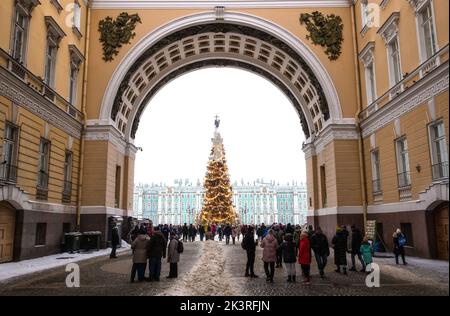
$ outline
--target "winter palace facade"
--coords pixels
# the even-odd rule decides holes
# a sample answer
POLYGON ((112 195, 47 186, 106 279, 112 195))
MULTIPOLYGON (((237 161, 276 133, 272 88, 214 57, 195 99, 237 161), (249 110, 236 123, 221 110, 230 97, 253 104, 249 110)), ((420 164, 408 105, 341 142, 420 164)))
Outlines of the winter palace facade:
MULTIPOLYGON (((237 182, 233 183, 233 204, 242 224, 256 224, 280 222, 282 223, 303 224, 307 223, 307 195, 306 187, 302 182, 298 185, 294 182, 282 185, 273 181, 265 182, 261 178, 253 183, 237 182)), ((169 186, 161 184, 155 185, 140 184, 135 187, 133 203, 134 203, 134 216, 139 219, 149 219, 156 224, 170 224, 181 225, 185 223, 193 224, 203 205, 204 188, 199 181, 195 185, 188 180, 177 180, 173 186, 169 186)))

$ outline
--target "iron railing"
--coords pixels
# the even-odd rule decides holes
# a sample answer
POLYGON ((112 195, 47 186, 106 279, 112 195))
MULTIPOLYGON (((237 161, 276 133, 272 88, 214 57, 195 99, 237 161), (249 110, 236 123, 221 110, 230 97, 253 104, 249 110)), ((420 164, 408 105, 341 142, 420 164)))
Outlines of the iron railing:
POLYGON ((448 161, 444 162, 442 162, 435 164, 432 165, 432 174, 433 180, 443 179, 444 178, 448 178, 449 176, 449 170, 448 161))
POLYGON ((71 202, 72 186, 72 182, 68 181, 64 181, 63 185, 62 200, 63 203, 69 203, 71 202))
POLYGON ((45 83, 41 77, 37 76, 21 63, 11 56, 8 52, 1 48, 0 49, 0 67, 2 67, 14 75, 35 91, 53 103, 57 107, 71 116, 80 122, 84 121, 84 114, 73 106, 70 102, 45 83))
POLYGON ((377 193, 381 192, 381 179, 376 179, 372 181, 372 191, 373 193, 377 193))
POLYGON ((416 69, 412 70, 410 73, 406 74, 402 80, 394 86, 392 87, 366 107, 358 114, 359 118, 363 121, 365 120, 379 109, 388 103, 397 95, 402 93, 411 87, 417 82, 431 72, 447 59, 446 55, 447 55, 449 51, 449 45, 447 44, 427 60, 419 65, 416 69))
POLYGON ((410 173, 408 172, 401 172, 403 173, 398 173, 398 177, 397 175, 398 181, 398 187, 400 188, 407 187, 411 185, 410 173))
POLYGON ((17 166, 9 164, 3 163, 4 164, 0 164, 0 181, 17 183, 17 166))

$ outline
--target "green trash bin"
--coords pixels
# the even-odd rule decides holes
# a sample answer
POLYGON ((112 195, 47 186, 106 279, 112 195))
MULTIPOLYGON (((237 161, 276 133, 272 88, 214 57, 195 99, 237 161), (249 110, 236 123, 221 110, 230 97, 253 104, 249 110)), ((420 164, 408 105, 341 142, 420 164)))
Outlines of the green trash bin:
POLYGON ((70 233, 65 233, 64 236, 65 251, 70 253, 79 252, 80 248, 81 236, 83 235, 79 232, 68 232, 70 233))
POLYGON ((101 233, 102 232, 96 231, 91 231, 87 232, 83 232, 81 239, 81 247, 83 250, 87 250, 96 249, 97 251, 100 249, 101 233))

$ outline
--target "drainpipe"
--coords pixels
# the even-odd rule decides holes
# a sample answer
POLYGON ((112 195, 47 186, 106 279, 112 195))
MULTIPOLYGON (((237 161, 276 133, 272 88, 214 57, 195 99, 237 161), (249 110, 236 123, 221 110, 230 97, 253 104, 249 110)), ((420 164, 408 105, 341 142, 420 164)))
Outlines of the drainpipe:
POLYGON ((352 21, 353 37, 353 41, 355 69, 356 87, 357 97, 358 111, 356 114, 356 120, 358 136, 358 145, 359 163, 362 169, 360 175, 361 195, 363 210, 364 232, 366 232, 367 224, 368 212, 366 180, 367 182, 366 168, 364 156, 364 145, 361 126, 359 118, 359 115, 363 109, 362 106, 363 102, 362 101, 361 80, 360 75, 360 65, 358 59, 358 46, 359 48, 357 29, 355 9, 356 2, 357 1, 353 0, 351 8, 352 21))
POLYGON ((90 29, 91 9, 91 0, 89 0, 87 4, 86 30, 85 47, 84 54, 85 52, 85 58, 83 76, 83 91, 82 102, 83 124, 81 134, 80 144, 79 149, 79 159, 78 182, 77 198, 76 217, 76 223, 77 231, 81 230, 80 229, 81 215, 81 200, 83 176, 84 159, 84 138, 83 136, 86 129, 86 120, 87 116, 86 112, 87 94, 87 78, 88 72, 89 54, 88 56, 89 48, 90 29))

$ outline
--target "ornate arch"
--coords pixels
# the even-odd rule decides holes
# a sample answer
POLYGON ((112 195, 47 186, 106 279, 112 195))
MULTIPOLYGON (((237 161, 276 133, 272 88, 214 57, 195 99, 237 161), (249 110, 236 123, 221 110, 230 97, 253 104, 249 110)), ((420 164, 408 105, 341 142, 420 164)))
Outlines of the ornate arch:
POLYGON ((203 13, 174 21, 162 27, 140 41, 126 56, 114 73, 105 93, 101 110, 101 120, 109 120, 127 139, 134 138, 139 122, 139 118, 146 105, 162 86, 186 72, 209 66, 231 66, 245 69, 256 73, 266 78, 280 88, 292 102, 298 114, 307 138, 321 131, 330 118, 341 119, 341 112, 338 97, 333 84, 324 68, 310 50, 293 35, 275 25, 256 17, 234 13, 224 13, 224 20, 216 20, 213 13, 203 13))

